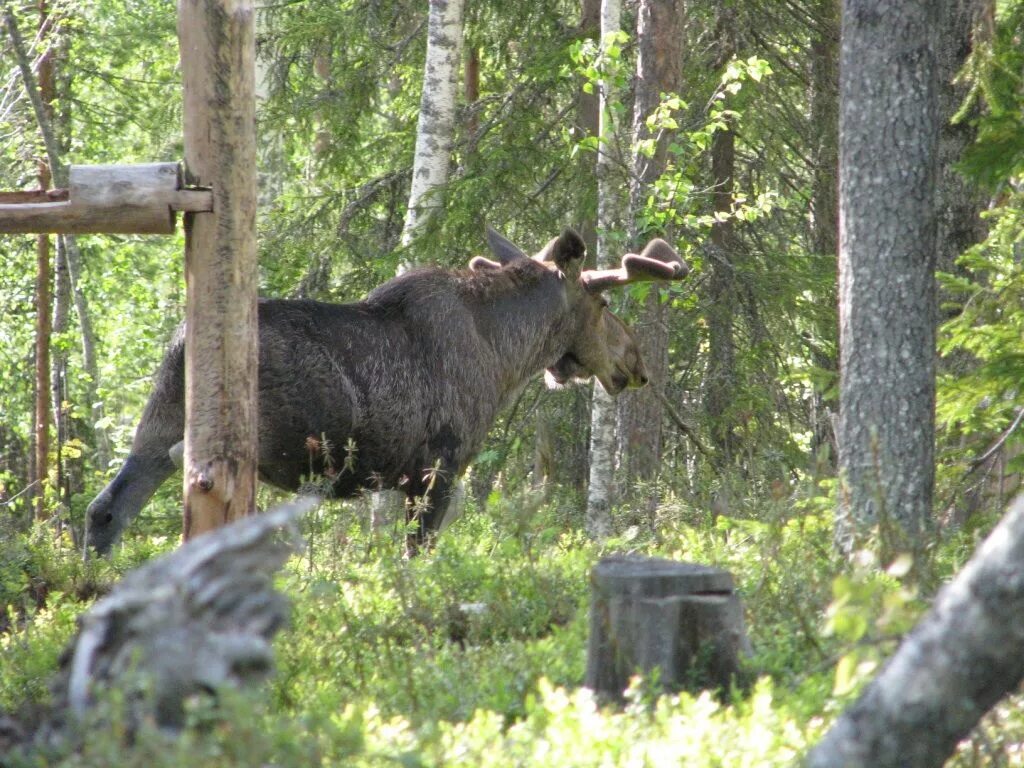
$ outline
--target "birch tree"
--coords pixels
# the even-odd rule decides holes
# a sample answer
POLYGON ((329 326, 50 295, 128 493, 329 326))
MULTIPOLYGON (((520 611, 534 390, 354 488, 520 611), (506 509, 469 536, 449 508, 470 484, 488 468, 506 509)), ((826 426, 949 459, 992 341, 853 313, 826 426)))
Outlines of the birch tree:
POLYGON ((440 193, 448 181, 455 122, 455 112, 463 34, 463 0, 430 0, 429 8, 427 49, 409 200, 402 235, 402 246, 409 246, 420 230, 442 205, 440 193))
MULTIPOLYGON (((430 0, 429 6, 427 47, 413 164, 411 187, 401 239, 402 247, 410 246, 426 224, 443 205, 443 188, 448 183, 455 129, 456 103, 459 86, 459 71, 463 42, 463 0, 430 0)), ((379 491, 372 495, 371 514, 375 526, 398 515, 404 503, 402 494, 391 491, 379 491)), ((398 269, 399 274, 412 266, 411 261, 403 260, 398 269)))
MULTIPOLYGON (((585 523, 586 532, 591 538, 600 540, 610 534, 611 528, 611 508, 613 497, 616 441, 616 403, 596 382, 593 387, 591 419, 590 468, 585 523)), ((599 268, 615 267, 615 257, 613 253, 613 234, 621 216, 618 195, 619 181, 615 173, 612 149, 615 133, 613 78, 606 69, 599 83, 599 149, 597 158, 598 212, 597 263, 599 268)), ((612 59, 620 30, 621 0, 601 0, 601 53, 604 60, 612 59)))
POLYGON ((919 547, 930 524, 934 471, 934 435, 936 291, 934 282, 936 221, 935 191, 938 132, 935 39, 941 0, 927 2, 864 0, 848 0, 843 5, 840 71, 840 234, 839 257, 841 373, 839 443, 840 486, 837 540, 846 551, 859 544, 877 524, 885 550, 919 547))

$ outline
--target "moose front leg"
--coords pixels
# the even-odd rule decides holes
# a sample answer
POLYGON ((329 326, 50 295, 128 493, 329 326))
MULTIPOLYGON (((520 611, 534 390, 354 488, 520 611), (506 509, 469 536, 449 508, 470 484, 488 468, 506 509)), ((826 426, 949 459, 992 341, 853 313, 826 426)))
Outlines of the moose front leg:
POLYGON ((454 471, 438 468, 426 470, 418 481, 410 484, 406 491, 406 520, 411 527, 406 540, 406 550, 408 555, 414 555, 422 548, 429 545, 439 532, 451 502, 451 494, 454 487, 454 471))

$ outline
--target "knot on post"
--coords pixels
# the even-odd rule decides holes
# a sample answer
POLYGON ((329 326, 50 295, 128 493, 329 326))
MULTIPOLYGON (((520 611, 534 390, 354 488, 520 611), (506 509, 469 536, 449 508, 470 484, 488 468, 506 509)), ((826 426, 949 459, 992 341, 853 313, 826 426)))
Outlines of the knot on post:
POLYGON ((708 566, 632 555, 612 555, 601 560, 591 571, 592 594, 585 685, 598 693, 620 701, 633 673, 648 675, 658 668, 660 681, 667 691, 708 687, 726 689, 741 678, 742 659, 752 653, 745 629, 742 605, 729 572, 708 566))
POLYGON ((204 493, 209 493, 214 487, 215 483, 210 471, 209 466, 193 474, 191 481, 191 486, 204 493))

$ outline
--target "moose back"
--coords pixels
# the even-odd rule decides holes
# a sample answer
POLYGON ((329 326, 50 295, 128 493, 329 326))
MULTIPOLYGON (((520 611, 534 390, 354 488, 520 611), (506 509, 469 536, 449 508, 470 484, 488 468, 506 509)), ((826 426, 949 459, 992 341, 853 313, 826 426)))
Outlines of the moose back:
MULTIPOLYGON (((406 494, 408 514, 419 516, 418 542, 439 527, 448 505, 450 488, 480 449, 500 409, 537 373, 546 369, 549 381, 558 384, 594 376, 610 395, 647 383, 644 366, 633 333, 608 310, 601 291, 632 282, 681 279, 689 271, 678 255, 662 240, 652 240, 640 255, 628 253, 617 270, 582 270, 585 247, 578 234, 567 230, 532 258, 490 229, 487 240, 497 260, 475 257, 467 270, 420 269, 408 272, 376 288, 364 301, 340 305, 294 300, 262 300, 259 306, 259 473, 262 480, 285 490, 298 490, 313 477, 321 478, 320 490, 336 498, 354 495, 364 489, 397 488, 406 494)), ((128 456, 117 475, 92 502, 87 510, 89 544, 104 554, 159 487, 174 471, 184 432, 184 332, 179 328, 162 362, 128 456)))

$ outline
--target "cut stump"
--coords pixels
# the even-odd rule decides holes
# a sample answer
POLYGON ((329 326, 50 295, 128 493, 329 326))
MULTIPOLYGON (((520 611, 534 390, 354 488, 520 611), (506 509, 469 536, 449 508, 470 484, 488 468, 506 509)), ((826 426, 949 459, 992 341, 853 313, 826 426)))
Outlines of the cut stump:
POLYGON ((615 555, 602 559, 591 571, 592 596, 585 685, 601 695, 620 701, 634 673, 649 676, 657 669, 657 678, 666 691, 699 688, 727 689, 741 679, 742 660, 751 653, 740 600, 734 589, 734 579, 729 572, 708 566, 632 555, 615 555))

